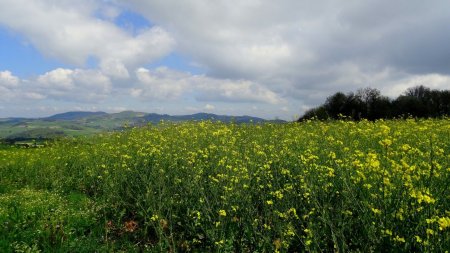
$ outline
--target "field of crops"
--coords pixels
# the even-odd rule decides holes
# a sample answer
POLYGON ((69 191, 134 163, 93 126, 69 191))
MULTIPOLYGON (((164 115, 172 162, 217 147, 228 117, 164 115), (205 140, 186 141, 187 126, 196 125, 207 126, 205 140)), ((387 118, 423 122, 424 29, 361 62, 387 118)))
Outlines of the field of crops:
POLYGON ((134 252, 306 252, 444 252, 450 249, 450 119, 430 120, 403 120, 368 122, 333 121, 329 122, 309 121, 304 123, 245 125, 204 122, 175 124, 167 123, 82 139, 64 140, 36 149, 3 148, 0 152, 0 252, 134 252))

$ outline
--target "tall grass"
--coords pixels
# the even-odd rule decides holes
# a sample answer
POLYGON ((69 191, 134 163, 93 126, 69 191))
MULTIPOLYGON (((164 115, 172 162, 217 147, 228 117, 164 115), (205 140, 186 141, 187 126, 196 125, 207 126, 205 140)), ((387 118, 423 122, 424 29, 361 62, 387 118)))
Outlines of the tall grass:
POLYGON ((62 251, 70 251, 81 245, 103 251, 144 251, 265 252, 269 251, 292 252, 328 252, 413 251, 442 252, 450 248, 450 162, 450 119, 433 120, 363 121, 358 123, 341 121, 326 122, 310 121, 300 124, 278 124, 242 125, 204 122, 176 124, 166 123, 83 139, 65 140, 41 149, 11 149, 0 151, 0 206, 1 247, 11 250, 29 247, 44 250, 50 248, 62 251), (32 205, 14 210, 5 206, 24 202, 28 193, 39 199, 51 199, 46 204, 36 203, 43 210, 38 217, 24 218, 34 211, 32 205), (7 230, 28 219, 41 221, 25 237, 20 229, 7 230), (49 211, 54 207, 66 210, 57 216, 58 232, 51 232, 46 217, 55 217, 49 211), (33 233, 37 230, 45 230, 47 234, 33 233))

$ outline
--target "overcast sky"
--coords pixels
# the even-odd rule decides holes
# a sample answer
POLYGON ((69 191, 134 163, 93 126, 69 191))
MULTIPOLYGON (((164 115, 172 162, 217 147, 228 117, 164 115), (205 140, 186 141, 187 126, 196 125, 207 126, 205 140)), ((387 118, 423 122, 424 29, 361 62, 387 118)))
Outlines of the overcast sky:
POLYGON ((337 91, 347 92, 370 86, 393 98, 409 87, 423 85, 437 89, 450 89, 450 1, 444 0, 347 0, 343 1, 331 0, 158 0, 0 0, 0 117, 20 116, 37 117, 75 110, 116 112, 126 110, 174 114, 205 112, 220 114, 261 116, 268 119, 279 118, 290 120, 300 115, 307 109, 323 103, 325 98, 337 91))

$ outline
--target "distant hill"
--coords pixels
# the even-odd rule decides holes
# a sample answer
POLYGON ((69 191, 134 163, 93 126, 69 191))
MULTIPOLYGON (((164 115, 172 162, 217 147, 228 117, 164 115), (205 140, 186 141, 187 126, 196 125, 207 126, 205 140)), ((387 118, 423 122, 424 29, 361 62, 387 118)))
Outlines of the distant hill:
POLYGON ((109 131, 120 130, 125 128, 125 126, 141 126, 147 124, 157 124, 161 121, 181 122, 186 121, 199 121, 206 120, 226 122, 245 123, 277 122, 279 123, 284 121, 277 120, 271 121, 256 117, 248 116, 239 116, 219 115, 207 113, 199 113, 188 115, 174 115, 126 111, 115 113, 96 112, 75 111, 62 113, 43 118, 10 118, 0 119, 0 138, 8 141, 34 139, 50 139, 65 136, 84 136, 109 131))
POLYGON ((258 123, 267 121, 267 120, 260 118, 248 116, 236 116, 220 115, 205 113, 200 113, 189 115, 180 115, 174 116, 163 114, 164 115, 152 113, 145 116, 144 117, 145 120, 152 123, 157 123, 161 121, 161 120, 178 122, 181 121, 197 121, 206 120, 226 122, 247 123, 258 123))
POLYGON ((88 117, 93 116, 100 116, 109 115, 105 112, 95 112, 77 111, 71 111, 73 112, 68 112, 64 113, 56 114, 52 116, 43 119, 48 120, 74 120, 88 117))
POLYGON ((146 113, 141 112, 127 111, 121 111, 123 112, 108 114, 108 117, 112 118, 121 119, 139 118, 143 117, 148 114, 146 113))

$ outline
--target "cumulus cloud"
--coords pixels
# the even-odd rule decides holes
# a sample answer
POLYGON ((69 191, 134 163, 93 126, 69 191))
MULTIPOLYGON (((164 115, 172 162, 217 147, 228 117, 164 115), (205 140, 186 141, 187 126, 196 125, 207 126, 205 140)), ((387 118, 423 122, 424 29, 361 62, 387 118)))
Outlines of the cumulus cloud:
POLYGON ((48 72, 43 75, 39 76, 37 80, 44 88, 63 90, 70 90, 74 88, 74 84, 73 80, 72 75, 75 72, 72 70, 59 68, 52 71, 48 72))
POLYGON ((13 98, 17 95, 16 89, 18 88, 20 81, 20 79, 12 74, 10 71, 0 71, 0 101, 7 101, 13 98))
POLYGON ((146 99, 155 99, 159 100, 176 99, 189 95, 200 101, 244 102, 255 102, 262 103, 277 104, 284 101, 277 94, 255 82, 244 80, 236 80, 212 78, 204 75, 193 75, 187 72, 181 72, 163 67, 159 67, 153 71, 143 68, 139 68, 136 72, 137 82, 138 88, 133 88, 129 91, 132 96, 139 97, 146 99))
POLYGON ((104 99, 111 93, 112 86, 111 79, 100 71, 96 70, 92 70, 74 69, 76 70, 58 68, 42 75, 37 78, 35 89, 39 91, 38 93, 44 94, 48 97, 55 99, 59 99, 77 101, 84 101, 93 102, 104 99))
POLYGON ((422 85, 428 87, 432 89, 436 89, 440 90, 449 89, 450 85, 450 75, 443 75, 434 73, 434 74, 417 75, 411 76, 392 82, 391 85, 384 87, 383 90, 386 95, 390 95, 392 97, 402 93, 409 88, 418 86, 422 85))
POLYGON ((450 33, 445 32, 450 21, 450 2, 440 1, 395 1, 379 0, 338 2, 330 0, 314 1, 283 0, 279 1, 245 1, 233 2, 222 0, 211 2, 200 2, 196 0, 177 1, 173 0, 159 1, 155 0, 145 1, 131 0, 121 2, 167 29, 177 41, 178 45, 177 49, 188 55, 198 64, 204 67, 211 77, 251 80, 258 83, 291 100, 303 100, 309 103, 318 103, 332 91, 341 89, 352 90, 367 86, 382 88, 396 80, 431 72, 444 75, 450 74, 450 33), (311 93, 315 93, 315 99, 310 99, 311 93))
POLYGON ((127 77, 126 67, 133 67, 154 61, 169 53, 172 49, 175 43, 170 34, 160 27, 156 26, 142 30, 136 35, 131 34, 121 29, 110 20, 101 19, 96 16, 97 11, 112 19, 118 15, 118 9, 106 6, 107 3, 100 1, 83 0, 74 2, 66 0, 57 1, 47 0, 28 1, 24 0, 1 0, 0 4, 5 8, 0 8, 0 24, 7 27, 16 32, 20 33, 45 55, 61 60, 67 63, 83 66, 89 57, 93 57, 99 60, 101 69, 111 74, 117 73, 117 77, 127 77))
POLYGON ((285 103, 285 100, 272 91, 257 83, 246 80, 219 79, 201 75, 194 75, 188 72, 179 71, 165 67, 161 67, 154 69, 138 68, 125 80, 132 83, 132 87, 122 87, 119 80, 107 75, 100 70, 88 69, 74 69, 58 68, 31 79, 22 80, 15 76, 9 71, 0 72, 0 91, 2 95, 2 100, 11 99, 43 100, 92 104, 96 104, 108 99, 122 102, 116 106, 126 105, 134 97, 143 102, 159 101, 161 103, 172 103, 176 101, 193 101, 197 103, 209 102, 200 110, 210 111, 217 108, 210 102, 276 104, 285 103))
POLYGON ((136 97, 141 97, 159 100, 170 100, 177 99, 185 92, 188 87, 186 79, 190 78, 188 74, 169 70, 166 68, 160 68, 152 72, 145 68, 139 68, 135 72, 139 87, 140 88, 133 88, 130 94, 136 97))
POLYGON ((22 80, 18 77, 14 75, 11 71, 5 70, 7 71, 0 71, 0 101, 7 102, 14 102, 14 100, 28 99, 33 100, 39 100, 46 98, 43 95, 33 91, 27 87, 27 80, 22 80))
POLYGON ((15 76, 9 71, 0 71, 0 86, 7 87, 16 87, 19 83, 19 78, 15 76))
POLYGON ((211 101, 234 102, 256 102, 274 104, 278 104, 284 100, 274 92, 259 84, 252 81, 244 80, 232 81, 234 80, 218 79, 211 78, 204 76, 193 77, 196 88, 201 92, 195 97, 201 101, 211 101))
POLYGON ((33 79, 21 79, 15 76, 9 71, 0 71, 0 100, 6 100, 17 99, 36 100, 49 99, 66 101, 73 101, 93 103, 99 102, 109 96, 113 90, 113 86, 110 78, 98 70, 80 69, 67 69, 59 68, 43 74, 33 79))

